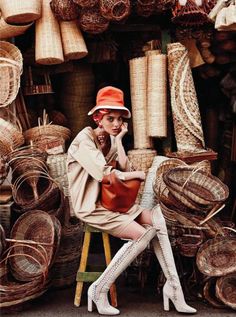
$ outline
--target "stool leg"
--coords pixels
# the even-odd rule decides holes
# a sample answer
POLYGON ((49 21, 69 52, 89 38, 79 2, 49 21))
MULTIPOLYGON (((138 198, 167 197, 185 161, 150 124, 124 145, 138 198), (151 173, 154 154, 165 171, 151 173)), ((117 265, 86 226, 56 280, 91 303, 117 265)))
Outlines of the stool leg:
MULTIPOLYGON (((109 237, 108 233, 103 232, 102 234, 103 242, 104 251, 105 255, 106 265, 108 265, 111 261, 111 255, 110 244, 109 237)), ((110 291, 111 303, 113 307, 117 307, 117 295, 116 288, 115 284, 112 284, 110 288, 110 291)))
MULTIPOLYGON (((84 237, 82 250, 81 257, 80 261, 79 272, 85 272, 87 264, 89 248, 91 239, 91 232, 85 232, 84 237)), ((75 296, 74 301, 74 305, 78 307, 80 306, 82 290, 83 288, 83 282, 77 282, 75 296)))

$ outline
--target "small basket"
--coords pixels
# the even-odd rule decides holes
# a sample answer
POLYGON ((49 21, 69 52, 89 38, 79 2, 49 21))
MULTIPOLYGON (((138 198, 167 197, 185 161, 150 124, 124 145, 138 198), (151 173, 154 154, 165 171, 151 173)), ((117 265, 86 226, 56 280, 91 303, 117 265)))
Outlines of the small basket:
POLYGON ((80 6, 80 7, 85 8, 89 8, 93 7, 98 4, 99 0, 74 0, 72 1, 80 6))
POLYGON ((99 5, 100 3, 100 11, 102 16, 110 21, 120 21, 124 19, 129 16, 131 10, 130 1, 131 0, 100 0, 99 5))
POLYGON ((216 238, 208 240, 201 245, 198 251, 196 259, 196 263, 200 272, 208 276, 224 276, 228 274, 232 273, 236 271, 236 265, 235 267, 236 259, 236 237, 216 237, 216 238))
POLYGON ((81 29, 85 32, 93 34, 97 34, 102 33, 108 29, 109 25, 109 21, 101 15, 98 6, 95 6, 91 8, 83 8, 80 15, 79 22, 81 29))
POLYGON ((198 250, 200 246, 203 241, 203 237, 200 235, 198 235, 186 234, 178 238, 177 239, 177 243, 179 250, 180 254, 186 257, 195 257, 198 250))
POLYGON ((21 24, 18 25, 14 24, 8 24, 1 16, 0 21, 0 39, 7 39, 9 38, 18 36, 24 33, 33 23, 21 24))
POLYGON ((236 295, 235 297, 236 291, 236 273, 232 274, 230 274, 230 275, 219 278, 216 283, 216 294, 219 299, 226 305, 234 309, 236 309, 236 295))
POLYGON ((216 278, 210 278, 205 284, 203 290, 203 295, 204 297, 213 307, 218 308, 224 308, 225 306, 216 296, 216 278))
POLYGON ((70 21, 78 18, 80 9, 78 8, 80 7, 71 0, 53 0, 50 2, 50 6, 55 16, 58 20, 70 21))

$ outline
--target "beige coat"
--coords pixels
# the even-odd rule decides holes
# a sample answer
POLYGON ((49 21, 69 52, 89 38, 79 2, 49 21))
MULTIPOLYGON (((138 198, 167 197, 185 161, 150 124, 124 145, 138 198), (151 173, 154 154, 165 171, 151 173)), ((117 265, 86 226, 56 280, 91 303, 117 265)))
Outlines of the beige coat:
MULTIPOLYGON (((113 160, 117 160, 117 151, 115 143, 115 138, 111 136, 111 149, 105 158, 97 142, 92 127, 87 127, 80 131, 71 144, 68 150, 68 157, 67 162, 69 186, 70 193, 75 216, 87 223, 101 230, 114 234, 121 233, 129 223, 133 221, 144 209, 138 205, 134 205, 127 213, 122 213, 106 210, 99 202, 100 183, 102 180, 104 175, 110 174, 112 167, 108 164, 113 160)), ((129 162, 127 163, 126 172, 131 169, 129 162)))

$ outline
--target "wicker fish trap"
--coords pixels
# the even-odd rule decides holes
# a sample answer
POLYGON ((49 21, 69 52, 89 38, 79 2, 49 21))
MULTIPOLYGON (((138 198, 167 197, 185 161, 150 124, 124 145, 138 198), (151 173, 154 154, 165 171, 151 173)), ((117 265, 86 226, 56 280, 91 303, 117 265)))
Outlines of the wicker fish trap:
POLYGON ((236 259, 236 237, 225 237, 217 237, 213 239, 208 240, 201 245, 198 251, 196 259, 196 263, 199 270, 204 274, 210 276, 224 276, 231 273, 236 272, 236 265, 235 267, 236 259))
POLYGON ((225 201, 229 195, 229 191, 227 186, 220 181, 220 179, 199 169, 194 169, 184 166, 176 167, 170 170, 164 174, 164 180, 167 186, 172 189, 179 192, 180 194, 182 193, 188 198, 198 204, 207 205, 211 205, 214 203, 219 203, 225 201))
POLYGON ((216 284, 216 294, 220 301, 222 301, 225 305, 230 307, 234 309, 236 309, 236 273, 234 273, 229 275, 218 278, 216 284))
POLYGON ((79 22, 80 26, 82 30, 89 33, 96 34, 102 33, 108 29, 109 25, 109 21, 100 14, 99 7, 95 6, 91 8, 83 8, 80 15, 79 22))
POLYGON ((93 7, 98 4, 99 0, 74 0, 72 1, 80 6, 80 7, 85 8, 93 7))
POLYGON ((50 2, 50 6, 54 14, 57 19, 62 20, 69 21, 78 18, 79 14, 79 7, 76 3, 71 0, 53 0, 50 2))
POLYGON ((131 9, 130 0, 99 0, 100 10, 102 16, 107 19, 111 21, 119 21, 127 17, 130 13, 131 9))
POLYGON ((20 243, 13 245, 11 252, 12 256, 9 260, 12 273, 18 280, 27 281, 32 280, 32 279, 45 273, 52 260, 55 231, 53 222, 50 216, 45 211, 33 210, 21 215, 14 224, 11 231, 11 239, 20 240, 29 240, 39 243, 35 246, 20 243), (37 261, 34 260, 36 257, 37 261))

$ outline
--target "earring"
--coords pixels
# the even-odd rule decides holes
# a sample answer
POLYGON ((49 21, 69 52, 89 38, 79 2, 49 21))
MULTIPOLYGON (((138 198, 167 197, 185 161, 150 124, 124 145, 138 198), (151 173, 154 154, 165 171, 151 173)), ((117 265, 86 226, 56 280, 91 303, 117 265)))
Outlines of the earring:
POLYGON ((99 121, 98 127, 99 125, 99 128, 103 128, 103 126, 99 121))

